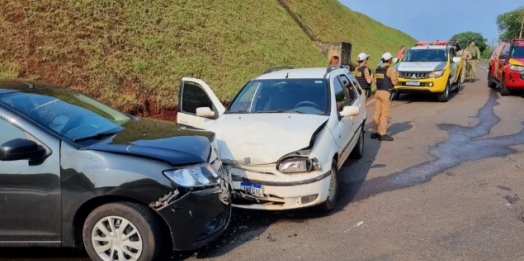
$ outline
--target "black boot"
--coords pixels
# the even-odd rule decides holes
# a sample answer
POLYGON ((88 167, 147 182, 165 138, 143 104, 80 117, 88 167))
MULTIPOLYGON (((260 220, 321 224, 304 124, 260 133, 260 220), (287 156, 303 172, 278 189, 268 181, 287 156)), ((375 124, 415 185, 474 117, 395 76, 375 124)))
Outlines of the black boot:
POLYGON ((380 135, 377 133, 371 133, 370 137, 371 139, 375 139, 379 138, 380 135))

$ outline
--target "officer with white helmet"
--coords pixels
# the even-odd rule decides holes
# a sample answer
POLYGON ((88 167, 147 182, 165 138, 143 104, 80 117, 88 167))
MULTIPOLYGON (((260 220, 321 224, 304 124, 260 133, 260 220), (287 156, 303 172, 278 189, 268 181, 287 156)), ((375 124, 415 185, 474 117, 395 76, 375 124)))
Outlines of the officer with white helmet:
POLYGON ((377 138, 382 141, 393 141, 393 138, 387 135, 387 122, 392 106, 391 95, 394 90, 394 86, 398 84, 396 73, 392 65, 393 57, 391 53, 387 52, 382 55, 382 65, 376 68, 374 82, 377 86, 377 90, 375 94, 376 99, 375 104, 375 110, 373 120, 371 138, 376 139, 377 138))

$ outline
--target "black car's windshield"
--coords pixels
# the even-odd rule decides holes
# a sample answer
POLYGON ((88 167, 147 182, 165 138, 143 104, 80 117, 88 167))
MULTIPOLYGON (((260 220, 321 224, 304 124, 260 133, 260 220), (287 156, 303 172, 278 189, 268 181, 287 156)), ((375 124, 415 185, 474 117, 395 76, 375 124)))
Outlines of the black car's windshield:
POLYGON ((513 49, 510 57, 513 58, 524 58, 524 45, 522 46, 515 46, 513 49))
POLYGON ((83 95, 69 90, 35 90, 34 92, 28 93, 19 92, 1 95, 0 98, 0 104, 10 107, 30 118, 50 130, 62 136, 75 141, 81 140, 85 140, 91 137, 95 138, 117 132, 123 129, 122 125, 132 118, 110 107, 83 95))
POLYGON ((329 115, 329 90, 326 80, 322 79, 277 79, 275 80, 254 80, 249 82, 242 90, 232 103, 227 113, 295 113, 329 115))
POLYGON ((447 61, 447 53, 445 49, 410 49, 403 57, 401 61, 404 62, 443 62, 447 61))

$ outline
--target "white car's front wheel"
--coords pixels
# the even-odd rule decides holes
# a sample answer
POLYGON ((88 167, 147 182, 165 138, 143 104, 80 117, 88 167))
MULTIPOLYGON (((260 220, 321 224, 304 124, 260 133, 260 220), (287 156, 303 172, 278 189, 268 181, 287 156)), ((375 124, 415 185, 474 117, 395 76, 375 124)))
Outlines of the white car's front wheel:
POLYGON ((331 170, 330 177, 330 182, 329 186, 328 195, 326 201, 320 205, 321 210, 327 212, 329 212, 333 210, 336 206, 337 201, 338 197, 338 191, 339 187, 338 180, 338 172, 337 168, 336 163, 333 163, 331 170))

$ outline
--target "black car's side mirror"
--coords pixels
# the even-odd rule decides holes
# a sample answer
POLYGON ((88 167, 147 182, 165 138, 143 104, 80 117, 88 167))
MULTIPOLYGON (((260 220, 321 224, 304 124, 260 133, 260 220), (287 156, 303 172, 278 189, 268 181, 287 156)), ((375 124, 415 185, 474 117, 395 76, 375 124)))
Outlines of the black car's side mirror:
POLYGON ((28 160, 35 160, 42 159, 46 154, 46 150, 42 146, 31 140, 18 138, 6 142, 0 145, 0 161, 5 161, 28 160))

